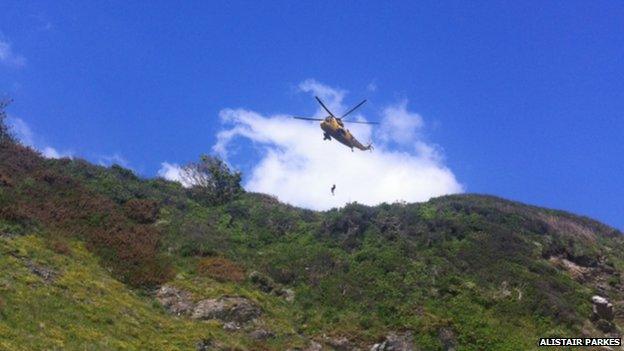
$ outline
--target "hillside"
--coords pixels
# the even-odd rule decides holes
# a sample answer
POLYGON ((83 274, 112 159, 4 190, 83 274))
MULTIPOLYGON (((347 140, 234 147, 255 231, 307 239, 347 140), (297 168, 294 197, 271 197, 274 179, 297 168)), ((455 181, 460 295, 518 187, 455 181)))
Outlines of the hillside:
POLYGON ((340 209, 317 213, 285 205, 267 195, 247 193, 223 205, 209 206, 196 201, 181 185, 160 179, 142 179, 121 166, 99 167, 78 159, 46 160, 30 149, 11 142, 1 142, 0 153, 0 350, 108 350, 113 349, 196 350, 370 350, 412 349, 429 350, 533 350, 539 337, 620 335, 624 329, 624 237, 621 232, 593 220, 565 212, 530 206, 489 196, 467 194, 440 197, 421 204, 384 204, 372 208, 354 203, 340 209), (591 302, 594 294, 606 298, 613 306, 613 315, 603 312, 600 302, 591 302))

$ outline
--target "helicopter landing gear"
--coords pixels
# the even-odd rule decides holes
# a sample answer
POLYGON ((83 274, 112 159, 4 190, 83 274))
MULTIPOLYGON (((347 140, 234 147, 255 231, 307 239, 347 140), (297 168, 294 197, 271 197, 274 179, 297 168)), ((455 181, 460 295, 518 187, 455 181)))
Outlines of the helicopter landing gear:
POLYGON ((331 138, 329 134, 328 133, 324 133, 324 139, 322 140, 331 140, 331 138))

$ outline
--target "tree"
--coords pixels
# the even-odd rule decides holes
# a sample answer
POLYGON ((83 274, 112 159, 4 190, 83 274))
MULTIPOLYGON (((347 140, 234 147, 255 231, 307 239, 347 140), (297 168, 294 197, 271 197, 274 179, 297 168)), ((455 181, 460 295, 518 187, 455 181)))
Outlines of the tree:
POLYGON ((220 205, 228 202, 234 199, 243 191, 240 184, 241 180, 241 173, 232 171, 223 160, 214 156, 202 155, 199 162, 193 162, 188 164, 182 168, 181 176, 183 183, 191 186, 190 191, 192 197, 201 202, 210 205, 220 205))
POLYGON ((8 116, 6 112, 6 107, 13 101, 10 99, 3 98, 5 99, 0 99, 0 144, 11 143, 15 143, 16 141, 15 137, 11 132, 6 120, 8 116))

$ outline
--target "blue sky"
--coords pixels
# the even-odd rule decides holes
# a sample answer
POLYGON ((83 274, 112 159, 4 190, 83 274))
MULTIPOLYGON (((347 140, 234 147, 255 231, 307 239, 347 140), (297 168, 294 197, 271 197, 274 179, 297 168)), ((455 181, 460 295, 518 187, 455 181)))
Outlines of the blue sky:
MULTIPOLYGON (((364 98, 370 99, 355 118, 388 122, 377 130, 351 129, 380 147, 373 153, 352 154, 335 143, 308 143, 320 153, 336 151, 343 163, 359 167, 388 167, 407 177, 393 180, 412 189, 408 200, 457 191, 488 193, 537 205, 558 208, 590 216, 624 229, 624 209, 624 3, 620 1, 480 2, 359 2, 217 2, 55 2, 3 1, 0 5, 0 93, 15 98, 9 115, 34 146, 103 163, 120 162, 146 176, 155 176, 167 164, 181 164, 213 151, 224 131, 236 135, 226 143, 228 162, 245 172, 248 187, 271 192, 293 203, 308 204, 317 198, 293 193, 308 185, 292 183, 288 194, 279 193, 279 184, 302 173, 284 167, 284 162, 305 160, 299 170, 317 174, 323 190, 331 180, 314 154, 284 150, 293 144, 273 132, 253 127, 255 122, 278 123, 285 114, 312 115, 320 113, 312 95, 325 92, 335 108, 347 108, 364 98), (409 142, 386 126, 401 128, 407 123, 409 142), (392 125, 392 112, 404 118, 392 125)), ((368 189, 364 179, 352 187, 340 177, 341 200, 359 200, 368 189)), ((310 135, 316 124, 288 124, 286 130, 310 135)), ((398 191, 386 182, 388 194, 398 191)), ((345 170, 342 177, 359 177, 345 170)))

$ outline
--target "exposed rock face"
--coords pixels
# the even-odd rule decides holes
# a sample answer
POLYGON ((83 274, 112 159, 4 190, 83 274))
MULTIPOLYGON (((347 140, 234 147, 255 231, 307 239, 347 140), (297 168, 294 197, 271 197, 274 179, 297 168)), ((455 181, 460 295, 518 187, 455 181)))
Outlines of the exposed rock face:
POLYGON ((195 304, 192 301, 192 297, 191 293, 168 285, 164 285, 156 292, 156 298, 165 308, 170 313, 178 316, 185 315, 191 315, 192 319, 206 320, 213 319, 218 320, 224 323, 224 329, 230 331, 235 331, 241 329, 241 327, 257 318, 261 315, 261 310, 254 302, 242 297, 230 297, 226 296, 215 299, 208 299, 202 300, 195 304))
POLYGON ((613 320, 615 315, 613 305, 605 298, 601 296, 595 295, 592 298, 593 307, 592 314, 591 318, 598 329, 606 333, 612 332, 616 329, 613 320))
POLYGON ((370 351, 414 351, 413 337, 410 331, 403 334, 390 333, 385 340, 372 346, 370 351))
POLYGON ((192 301, 192 297, 190 293, 186 291, 178 289, 174 287, 166 285, 163 285, 156 294, 156 298, 162 306, 163 305, 168 312, 177 316, 190 314, 193 309, 194 305, 192 301))
POLYGON ((239 297, 222 297, 218 299, 208 299, 198 302, 193 311, 192 318, 204 320, 215 319, 225 322, 231 322, 238 325, 242 325, 250 322, 257 318, 261 315, 261 311, 259 307, 251 301, 245 298, 239 297))
POLYGON ((349 351, 354 350, 349 340, 345 337, 341 337, 337 338, 326 338, 326 343, 330 346, 336 350, 341 351, 349 351))
POLYGON ((595 319, 604 319, 608 321, 612 321, 614 316, 613 304, 609 302, 606 298, 596 295, 592 296, 593 310, 593 317, 598 317, 595 319))
POLYGON ((26 265, 30 270, 32 273, 40 277, 47 284, 52 283, 56 277, 57 276, 57 272, 52 269, 40 265, 34 264, 35 263, 29 261, 26 265))
POLYGON ((238 324, 234 322, 227 322, 223 324, 223 329, 229 332, 232 332, 240 330, 242 327, 238 324))
POLYGON ((592 271, 591 268, 578 265, 578 264, 567 259, 562 257, 556 257, 554 256, 549 258, 549 262, 556 267, 567 271, 570 276, 577 281, 582 282, 587 281, 589 273, 590 275, 592 271))
POLYGON ((276 337, 274 336, 276 335, 272 332, 264 329, 258 329, 249 333, 249 337, 256 340, 264 340, 268 339, 276 337))
POLYGON ((286 351, 320 351, 327 350, 323 348, 322 344, 313 340, 309 340, 309 345, 304 348, 303 349, 298 347, 292 348, 287 349, 286 351))
POLYGON ((322 351, 323 349, 322 345, 319 343, 315 341, 310 341, 310 344, 302 351, 322 351))

